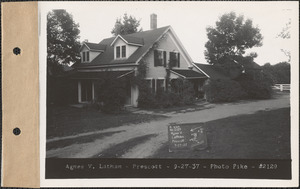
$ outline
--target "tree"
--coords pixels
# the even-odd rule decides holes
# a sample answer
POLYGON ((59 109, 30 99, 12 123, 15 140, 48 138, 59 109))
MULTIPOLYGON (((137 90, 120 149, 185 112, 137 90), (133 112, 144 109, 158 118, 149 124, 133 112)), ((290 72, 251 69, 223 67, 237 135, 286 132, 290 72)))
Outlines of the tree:
POLYGON ((291 19, 289 19, 289 20, 286 24, 286 25, 282 30, 277 36, 278 37, 285 39, 290 39, 291 37, 290 31, 291 29, 291 19))
POLYGON ((289 84, 290 82, 291 73, 290 72, 290 64, 287 62, 281 62, 274 65, 269 64, 271 63, 266 63, 266 64, 262 66, 264 74, 265 73, 271 75, 272 81, 273 79, 273 84, 289 84))
MULTIPOLYGON (((291 37, 291 32, 290 34, 291 28, 291 19, 289 19, 289 20, 286 24, 286 25, 282 30, 277 36, 278 37, 283 38, 281 39, 289 40, 291 37)), ((285 57, 286 55, 288 59, 288 63, 290 63, 291 57, 291 55, 290 50, 285 49, 281 49, 281 50, 285 55, 285 57)))
POLYGON ((209 40, 205 45, 206 49, 205 54, 207 61, 211 64, 223 64, 229 61, 238 63, 237 59, 240 59, 245 54, 245 50, 253 47, 257 47, 262 45, 262 40, 263 38, 258 27, 254 27, 251 19, 244 20, 244 17, 242 15, 238 16, 233 12, 231 12, 220 17, 219 21, 216 22, 216 27, 207 27, 207 36, 209 40))
POLYGON ((57 10, 54 10, 48 13, 47 18, 47 62, 48 74, 53 75, 61 73, 61 65, 70 65, 75 63, 80 60, 79 47, 80 49, 79 35, 80 31, 79 28, 79 24, 75 23, 71 14, 69 14, 65 9, 61 9, 57 10))
POLYGON ((138 20, 134 17, 130 15, 129 17, 125 12, 122 19, 117 17, 115 25, 111 32, 114 36, 120 35, 124 35, 138 32, 142 31, 142 28, 138 29, 138 28, 140 25, 140 20, 138 20))

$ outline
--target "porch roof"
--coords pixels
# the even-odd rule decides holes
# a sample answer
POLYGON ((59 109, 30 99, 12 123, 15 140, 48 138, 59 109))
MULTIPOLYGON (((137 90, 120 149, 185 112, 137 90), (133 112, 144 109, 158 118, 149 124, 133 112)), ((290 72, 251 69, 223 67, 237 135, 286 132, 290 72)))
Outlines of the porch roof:
POLYGON ((131 75, 134 73, 134 70, 127 70, 125 71, 109 71, 91 72, 77 72, 71 75, 70 76, 71 79, 97 79, 110 78, 115 79, 131 75))
POLYGON ((188 69, 171 69, 173 70, 169 70, 173 73, 185 79, 192 79, 207 78, 207 76, 202 73, 192 70, 188 69))

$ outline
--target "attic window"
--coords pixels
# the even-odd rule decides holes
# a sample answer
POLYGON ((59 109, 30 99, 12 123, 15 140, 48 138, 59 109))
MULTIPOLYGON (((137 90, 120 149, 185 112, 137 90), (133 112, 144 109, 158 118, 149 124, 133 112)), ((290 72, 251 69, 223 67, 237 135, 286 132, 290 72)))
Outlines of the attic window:
POLYGON ((89 62, 90 60, 90 56, 88 51, 84 52, 82 52, 82 62, 89 62))
POLYGON ((126 58, 126 45, 122 45, 124 46, 117 46, 116 49, 116 58, 126 58))
POLYGON ((117 46, 116 49, 116 58, 120 58, 120 46, 117 46))
POLYGON ((88 63, 90 58, 89 57, 89 52, 86 52, 86 59, 88 60, 86 60, 88 63))
POLYGON ((125 58, 126 56, 126 46, 124 46, 126 45, 122 46, 122 58, 125 58))

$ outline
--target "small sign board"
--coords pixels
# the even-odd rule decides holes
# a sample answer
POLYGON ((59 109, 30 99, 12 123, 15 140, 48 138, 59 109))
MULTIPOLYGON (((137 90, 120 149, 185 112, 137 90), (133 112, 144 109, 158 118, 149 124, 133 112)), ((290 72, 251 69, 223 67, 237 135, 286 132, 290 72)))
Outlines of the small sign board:
POLYGON ((207 148, 207 139, 206 132, 204 127, 204 123, 197 123, 179 124, 173 123, 169 125, 168 126, 169 150, 171 152, 175 151, 192 150, 202 150, 207 148))

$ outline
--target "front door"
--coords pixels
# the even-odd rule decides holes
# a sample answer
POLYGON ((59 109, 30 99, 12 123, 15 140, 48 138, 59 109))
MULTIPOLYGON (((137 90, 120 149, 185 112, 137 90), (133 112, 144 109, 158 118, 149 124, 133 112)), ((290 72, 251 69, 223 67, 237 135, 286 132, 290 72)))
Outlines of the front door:
POLYGON ((83 80, 81 83, 81 102, 87 102, 92 101, 92 81, 90 80, 83 80))

